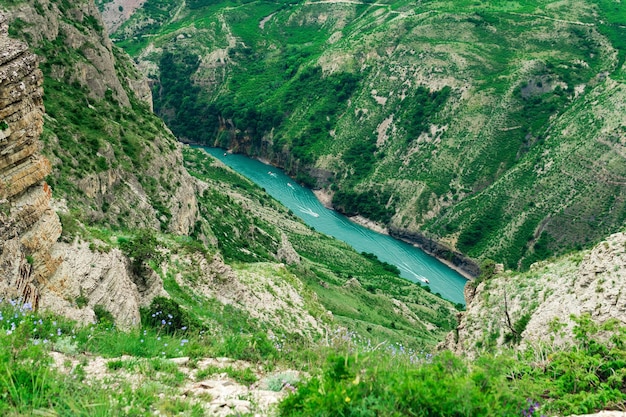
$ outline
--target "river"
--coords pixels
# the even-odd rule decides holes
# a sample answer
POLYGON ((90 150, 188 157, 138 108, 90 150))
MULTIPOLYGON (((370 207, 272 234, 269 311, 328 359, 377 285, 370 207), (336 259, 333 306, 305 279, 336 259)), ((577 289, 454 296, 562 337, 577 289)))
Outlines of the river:
POLYGON ((373 253, 381 260, 397 266, 401 272, 401 276, 409 280, 430 286, 433 293, 439 293, 444 298, 456 303, 464 304, 463 289, 467 280, 453 269, 416 247, 407 243, 369 229, 355 223, 333 210, 324 207, 310 190, 301 186, 277 168, 239 154, 226 154, 222 148, 204 148, 208 153, 266 190, 266 192, 291 210, 307 224, 313 227, 318 231, 346 242, 359 252, 373 253))

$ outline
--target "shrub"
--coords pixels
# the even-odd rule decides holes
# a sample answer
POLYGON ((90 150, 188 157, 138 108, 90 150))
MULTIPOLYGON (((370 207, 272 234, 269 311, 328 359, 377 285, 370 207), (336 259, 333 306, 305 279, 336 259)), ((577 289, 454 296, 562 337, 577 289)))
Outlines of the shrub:
POLYGON ((444 352, 417 366, 393 361, 379 352, 364 356, 334 356, 329 358, 320 377, 311 379, 280 404, 281 416, 315 415, 320 416, 350 415, 355 416, 396 415, 455 416, 518 415, 527 399, 523 392, 513 392, 505 385, 504 359, 496 365, 481 361, 471 368, 461 359, 448 352, 444 352))
POLYGON ((157 251, 158 242, 153 231, 145 229, 139 232, 129 240, 123 239, 118 240, 121 250, 132 260, 131 265, 132 271, 138 275, 143 275, 145 272, 146 263, 149 261, 154 261, 158 266, 162 261, 162 255, 157 251))
POLYGON ((113 325, 115 321, 113 315, 103 306, 99 304, 96 304, 93 309, 97 322, 105 326, 113 325))
POLYGON ((188 312, 183 309, 175 300, 164 297, 156 297, 151 303, 149 307, 145 309, 141 309, 141 319, 143 325, 164 330, 167 334, 172 334, 176 332, 183 332, 191 329, 200 327, 199 323, 191 318, 188 312))

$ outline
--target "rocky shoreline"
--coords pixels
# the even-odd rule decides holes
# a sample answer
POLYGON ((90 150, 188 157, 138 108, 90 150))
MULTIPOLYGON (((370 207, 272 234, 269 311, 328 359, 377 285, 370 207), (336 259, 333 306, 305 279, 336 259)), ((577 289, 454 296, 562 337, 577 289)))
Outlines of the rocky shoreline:
MULTIPOLYGON (((360 215, 348 217, 350 220, 362 226, 379 233, 389 235, 421 249, 428 254, 434 257, 461 275, 468 280, 472 280, 480 274, 480 268, 475 262, 461 253, 451 249, 441 243, 417 233, 413 233, 398 229, 391 229, 384 225, 366 218, 360 215)), ((333 209, 332 202, 333 193, 325 189, 312 190, 314 194, 321 204, 330 209, 333 209)))

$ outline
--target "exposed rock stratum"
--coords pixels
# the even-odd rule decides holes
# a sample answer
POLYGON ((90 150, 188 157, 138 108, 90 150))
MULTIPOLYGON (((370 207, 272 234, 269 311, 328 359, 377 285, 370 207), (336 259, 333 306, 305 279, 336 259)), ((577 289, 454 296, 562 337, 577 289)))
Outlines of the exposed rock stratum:
POLYGON ((40 298, 42 289, 61 263, 61 259, 51 255, 51 249, 61 233, 61 222, 50 206, 51 190, 44 179, 52 170, 48 160, 39 153, 42 147, 39 139, 43 126, 43 76, 37 65, 37 57, 29 51, 26 44, 9 38, 6 17, 0 14, 0 82, 0 293, 1 297, 18 298, 37 306, 40 298))

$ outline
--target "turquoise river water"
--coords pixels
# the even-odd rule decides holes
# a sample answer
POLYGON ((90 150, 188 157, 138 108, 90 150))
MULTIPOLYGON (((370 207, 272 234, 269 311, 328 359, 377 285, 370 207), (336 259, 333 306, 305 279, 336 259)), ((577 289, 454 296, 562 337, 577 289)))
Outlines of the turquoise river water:
POLYGON ((310 190, 301 186, 277 168, 239 154, 226 154, 222 148, 203 148, 210 154, 266 190, 265 191, 318 231, 346 242, 359 252, 367 252, 375 254, 379 259, 394 265, 400 269, 402 277, 425 285, 429 285, 433 293, 440 293, 442 297, 456 303, 464 304, 463 289, 467 280, 457 272, 443 263, 414 246, 384 234, 378 233, 354 223, 344 216, 323 206, 310 190))

